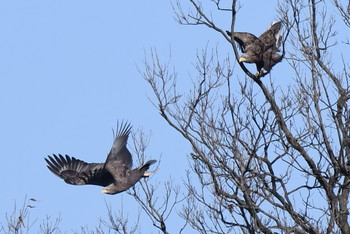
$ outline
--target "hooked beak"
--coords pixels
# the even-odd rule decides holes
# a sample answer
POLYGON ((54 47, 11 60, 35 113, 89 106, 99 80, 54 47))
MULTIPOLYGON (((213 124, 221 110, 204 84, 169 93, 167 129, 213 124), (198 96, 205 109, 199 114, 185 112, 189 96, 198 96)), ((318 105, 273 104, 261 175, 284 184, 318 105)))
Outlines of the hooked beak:
POLYGON ((101 190, 101 193, 106 194, 107 194, 107 188, 106 190, 105 188, 101 190))
POLYGON ((240 64, 241 62, 245 62, 247 60, 245 58, 241 57, 239 59, 240 64))
POLYGON ((151 172, 145 172, 143 176, 144 177, 148 177, 153 173, 151 172))

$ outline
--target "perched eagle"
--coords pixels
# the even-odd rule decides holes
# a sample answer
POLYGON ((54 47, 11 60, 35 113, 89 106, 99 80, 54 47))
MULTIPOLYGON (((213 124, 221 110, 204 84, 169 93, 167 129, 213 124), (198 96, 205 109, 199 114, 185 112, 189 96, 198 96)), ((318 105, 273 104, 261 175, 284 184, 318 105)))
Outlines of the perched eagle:
MULTIPOLYGON (((278 54, 281 43, 281 38, 280 34, 281 26, 281 21, 273 24, 262 34, 257 38, 256 36, 250 33, 244 32, 233 32, 233 38, 239 45, 243 53, 239 59, 239 62, 255 63, 257 68, 257 75, 261 76, 266 74, 270 71, 273 66, 282 60, 282 55, 278 54)), ((226 31, 230 37, 232 32, 226 31)))
POLYGON ((132 170, 132 157, 126 146, 131 127, 129 123, 118 124, 114 142, 105 162, 106 163, 87 163, 83 161, 67 155, 63 156, 59 154, 58 156, 54 154, 53 157, 49 156, 45 159, 48 169, 53 173, 64 180, 67 184, 80 185, 89 184, 103 186, 104 188, 100 193, 111 194, 116 194, 125 191, 137 183, 141 178, 150 176, 152 172, 147 172, 150 166, 156 162, 156 160, 150 160, 138 168, 132 170))

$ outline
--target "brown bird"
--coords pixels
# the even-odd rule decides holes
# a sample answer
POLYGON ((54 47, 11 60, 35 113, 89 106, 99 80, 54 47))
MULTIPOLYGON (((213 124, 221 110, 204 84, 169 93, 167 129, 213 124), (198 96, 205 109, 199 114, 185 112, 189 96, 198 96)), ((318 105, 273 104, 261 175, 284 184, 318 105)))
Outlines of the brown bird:
MULTIPOLYGON (((281 38, 280 34, 281 26, 281 22, 277 22, 270 26, 269 29, 259 36, 258 38, 254 35, 250 33, 246 32, 234 32, 232 36, 234 40, 238 43, 243 53, 239 58, 239 62, 255 63, 257 68, 257 75, 261 76, 266 74, 270 71, 273 66, 282 60, 282 55, 278 54, 281 43, 281 38)), ((232 32, 226 31, 230 37, 232 32)))
POLYGON ((111 194, 116 194, 124 191, 135 185, 141 178, 147 177, 151 176, 151 172, 147 172, 150 166, 156 162, 156 160, 150 160, 138 168, 132 170, 132 157, 126 146, 131 127, 128 123, 118 125, 114 142, 105 162, 106 163, 87 163, 81 160, 72 157, 53 154, 53 157, 49 156, 45 159, 51 172, 63 179, 66 183, 74 185, 82 185, 87 184, 103 186, 104 188, 100 193, 111 194))

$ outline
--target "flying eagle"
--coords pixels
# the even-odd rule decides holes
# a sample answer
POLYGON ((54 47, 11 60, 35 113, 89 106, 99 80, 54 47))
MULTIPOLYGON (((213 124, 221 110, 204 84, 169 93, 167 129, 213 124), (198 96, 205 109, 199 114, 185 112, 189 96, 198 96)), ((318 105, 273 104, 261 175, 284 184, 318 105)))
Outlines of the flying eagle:
POLYGON ((147 172, 150 166, 156 162, 156 160, 150 160, 138 168, 132 170, 132 157, 126 146, 131 127, 129 123, 118 124, 114 142, 105 162, 106 163, 87 163, 83 161, 67 155, 63 156, 59 154, 58 156, 54 154, 53 157, 49 156, 45 159, 48 169, 53 173, 64 180, 66 183, 74 185, 82 185, 87 184, 103 186, 104 188, 100 193, 111 194, 116 194, 125 191, 137 183, 141 178, 150 176, 152 172, 147 172))
MULTIPOLYGON (((255 63, 257 68, 257 75, 262 76, 266 74, 270 71, 273 66, 282 60, 282 55, 278 54, 281 43, 281 38, 280 34, 281 26, 281 21, 273 24, 262 34, 257 38, 256 36, 250 33, 244 32, 233 32, 233 38, 239 45, 243 53, 239 59, 239 62, 255 63)), ((230 37, 232 32, 226 31, 230 37)))

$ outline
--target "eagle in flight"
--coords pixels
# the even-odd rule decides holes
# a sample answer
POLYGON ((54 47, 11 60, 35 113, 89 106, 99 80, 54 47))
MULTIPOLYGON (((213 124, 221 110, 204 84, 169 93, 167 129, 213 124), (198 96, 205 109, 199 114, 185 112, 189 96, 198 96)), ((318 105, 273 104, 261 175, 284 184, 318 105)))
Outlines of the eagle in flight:
POLYGON ((254 35, 250 33, 246 32, 233 32, 233 36, 230 31, 226 31, 228 35, 234 39, 239 45, 243 53, 239 58, 239 62, 255 63, 257 68, 257 75, 262 76, 266 75, 272 68, 276 64, 282 60, 282 55, 278 54, 281 43, 281 37, 280 33, 281 27, 281 21, 273 24, 262 34, 258 38, 254 35))
POLYGON ((105 163, 88 163, 73 157, 58 155, 49 156, 45 159, 48 169, 53 173, 64 180, 66 183, 74 185, 81 185, 88 184, 102 186, 105 188, 100 193, 111 194, 116 194, 125 191, 136 184, 141 178, 149 177, 152 173, 147 171, 151 165, 157 161, 155 160, 150 160, 138 168, 132 170, 132 157, 126 146, 131 129, 131 125, 128 123, 122 123, 117 125, 116 135, 111 149, 106 159, 105 163))

